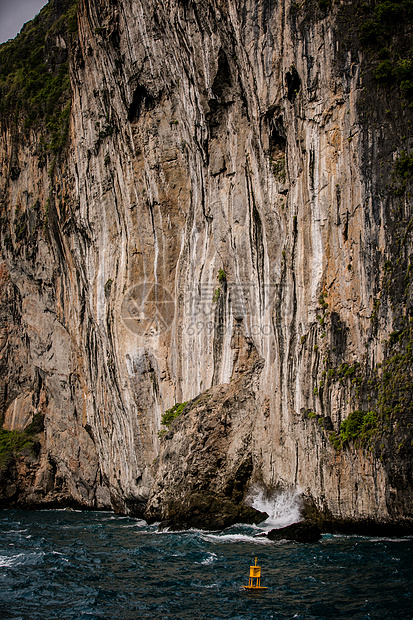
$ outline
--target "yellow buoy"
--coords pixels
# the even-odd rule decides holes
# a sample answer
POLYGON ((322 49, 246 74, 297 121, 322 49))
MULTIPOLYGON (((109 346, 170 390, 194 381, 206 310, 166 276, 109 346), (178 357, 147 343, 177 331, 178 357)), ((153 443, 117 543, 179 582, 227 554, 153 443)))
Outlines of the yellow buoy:
POLYGON ((250 566, 249 583, 247 586, 243 586, 244 589, 251 590, 266 590, 268 587, 261 587, 261 567, 257 566, 257 558, 255 558, 255 566, 250 566))

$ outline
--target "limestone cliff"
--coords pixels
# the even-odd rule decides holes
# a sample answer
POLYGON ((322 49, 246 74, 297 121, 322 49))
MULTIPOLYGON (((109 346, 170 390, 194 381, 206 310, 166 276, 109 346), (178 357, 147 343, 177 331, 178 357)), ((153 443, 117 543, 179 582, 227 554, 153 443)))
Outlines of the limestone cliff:
POLYGON ((35 26, 50 20, 44 34, 45 71, 59 76, 68 60, 70 84, 54 103, 69 123, 67 132, 57 133, 58 122, 24 124, 31 112, 9 104, 3 111, 0 140, 2 265, 1 278, 1 412, 5 429, 23 429, 34 419, 45 418, 38 454, 9 459, 3 469, 3 505, 75 504, 170 519, 195 491, 206 501, 231 502, 229 513, 239 515, 249 488, 255 485, 267 491, 298 488, 317 510, 343 519, 412 520, 412 457, 411 196, 412 16, 410 2, 384 4, 351 2, 305 2, 299 5, 288 0, 80 0, 75 28, 73 24, 73 1, 51 0, 35 26), (166 435, 157 437, 164 411, 183 401, 191 401, 166 435))

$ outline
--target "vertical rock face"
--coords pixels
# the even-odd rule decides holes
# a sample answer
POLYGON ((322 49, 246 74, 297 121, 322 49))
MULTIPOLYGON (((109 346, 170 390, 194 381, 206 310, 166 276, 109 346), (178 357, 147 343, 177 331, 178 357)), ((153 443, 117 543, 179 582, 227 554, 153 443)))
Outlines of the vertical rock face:
POLYGON ((2 358, 2 412, 6 429, 23 428, 38 412, 46 416, 36 479, 19 491, 28 503, 64 501, 143 514, 149 498, 149 514, 166 520, 176 513, 179 501, 198 486, 239 506, 249 484, 267 489, 300 488, 319 508, 339 518, 412 518, 410 357, 403 367, 407 405, 399 409, 401 386, 383 389, 383 372, 390 354, 402 356, 403 338, 385 343, 391 333, 407 334, 410 302, 396 281, 408 277, 411 211, 407 193, 392 194, 386 187, 401 149, 394 151, 389 132, 400 131, 410 115, 398 99, 384 103, 361 71, 363 56, 350 36, 355 5, 334 6, 326 15, 316 6, 307 10, 285 0, 166 1, 80 0, 77 36, 67 40, 72 94, 69 141, 65 155, 40 166, 35 134, 26 142, 8 122, 1 127, 2 242, 1 295, 2 358), (199 464, 194 433, 208 443, 208 427, 227 458, 199 464), (168 435, 158 438, 162 413, 176 402, 192 401, 168 435), (340 441, 340 424, 357 413, 365 441, 340 441), (391 271, 397 259, 395 218, 406 224, 399 273, 391 271), (203 393, 218 399, 203 425, 203 393), (207 489, 200 472, 204 466, 213 482, 207 489), (236 404, 237 385, 247 404, 236 404), (175 489, 174 502, 167 504, 168 489, 175 489), (239 469, 242 489, 233 490, 239 469), (399 291, 400 303, 394 303, 393 289, 399 291))

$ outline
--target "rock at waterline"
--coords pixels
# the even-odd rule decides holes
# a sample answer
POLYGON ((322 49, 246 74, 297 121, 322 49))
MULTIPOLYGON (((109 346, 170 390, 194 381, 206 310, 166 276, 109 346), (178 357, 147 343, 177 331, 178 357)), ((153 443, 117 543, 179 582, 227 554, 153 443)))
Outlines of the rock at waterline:
POLYGON ((268 514, 257 510, 249 506, 237 505, 226 498, 206 493, 204 494, 194 493, 184 508, 181 504, 176 506, 170 505, 170 514, 172 515, 169 519, 161 521, 159 528, 162 529, 170 528, 174 530, 184 530, 192 528, 206 530, 222 530, 237 523, 257 524, 268 518, 268 514))
POLYGON ((305 543, 318 542, 321 538, 321 532, 317 524, 310 521, 303 521, 278 529, 273 529, 267 533, 267 537, 271 540, 292 540, 305 543))

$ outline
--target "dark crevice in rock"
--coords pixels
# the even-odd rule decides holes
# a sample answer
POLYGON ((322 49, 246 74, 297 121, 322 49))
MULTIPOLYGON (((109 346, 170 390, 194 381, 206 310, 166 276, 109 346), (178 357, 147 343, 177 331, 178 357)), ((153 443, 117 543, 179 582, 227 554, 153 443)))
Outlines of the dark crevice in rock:
POLYGON ((286 133, 282 115, 279 114, 279 107, 273 108, 268 111, 265 118, 269 137, 269 142, 268 147, 269 155, 274 161, 280 156, 285 154, 287 142, 286 133))
POLYGON ((291 67, 290 71, 287 72, 285 78, 286 76, 287 90, 287 94, 289 101, 293 101, 298 93, 300 89, 301 84, 301 80, 296 68, 295 67, 291 67))
POLYGON ((332 366, 339 366, 344 361, 347 347, 347 339, 348 329, 345 323, 341 321, 339 314, 333 310, 330 315, 330 348, 331 362, 332 366))
POLYGON ((225 330, 228 329, 226 312, 227 296, 227 283, 226 278, 215 291, 214 295, 218 295, 218 298, 215 303, 216 305, 214 315, 214 328, 213 351, 213 366, 214 370, 213 374, 212 385, 217 385, 219 382, 222 360, 225 330))
POLYGON ((212 91, 219 101, 226 97, 230 93, 232 85, 232 79, 230 67, 228 62, 228 58, 223 49, 221 49, 219 53, 218 60, 218 69, 211 88, 212 91))
POLYGON ((256 274, 260 299, 260 311, 263 311, 264 297, 264 265, 265 261, 264 248, 264 232, 261 217, 256 204, 253 187, 253 181, 248 171, 248 163, 247 161, 246 176, 250 217, 250 224, 249 231, 251 252, 254 270, 256 274))
POLYGON ((346 217, 343 231, 343 235, 344 241, 348 241, 348 237, 349 219, 349 213, 347 210, 346 215, 346 217))
MULTIPOLYGON (((296 358, 293 352, 296 350, 297 340, 297 329, 296 324, 297 318, 297 289, 295 269, 296 252, 298 232, 297 220, 297 216, 293 217, 292 243, 291 256, 292 256, 291 267, 291 276, 293 285, 292 296, 292 313, 289 330, 289 341, 288 345, 289 349, 288 356, 288 378, 291 388, 288 392, 292 392, 296 374, 296 358)), ((291 409, 294 406, 291 398, 288 398, 291 409)))
POLYGON ((239 503, 244 498, 246 487, 247 489, 253 470, 252 456, 250 455, 241 463, 233 477, 229 479, 224 489, 224 494, 229 498, 236 503, 239 503))
POLYGON ((151 110, 156 106, 156 101, 143 85, 138 84, 135 88, 133 94, 131 103, 129 104, 128 113, 128 120, 131 122, 136 122, 139 118, 141 114, 144 110, 151 110))

